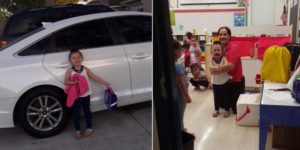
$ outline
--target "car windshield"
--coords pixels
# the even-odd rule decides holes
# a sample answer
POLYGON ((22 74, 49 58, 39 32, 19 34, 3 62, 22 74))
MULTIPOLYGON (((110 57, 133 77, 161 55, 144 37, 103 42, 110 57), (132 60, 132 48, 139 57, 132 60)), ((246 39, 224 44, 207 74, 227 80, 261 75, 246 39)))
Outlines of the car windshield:
POLYGON ((40 31, 46 29, 44 27, 40 27, 27 33, 17 38, 12 41, 9 42, 9 44, 5 45, 1 47, 0 46, 0 51, 1 51, 12 45, 13 45, 18 42, 36 33, 40 31))

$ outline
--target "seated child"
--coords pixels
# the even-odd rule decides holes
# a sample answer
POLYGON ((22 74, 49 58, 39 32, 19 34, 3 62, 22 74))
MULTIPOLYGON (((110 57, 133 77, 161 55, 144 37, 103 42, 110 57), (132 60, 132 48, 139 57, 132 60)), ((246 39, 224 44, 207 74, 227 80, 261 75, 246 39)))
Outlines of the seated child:
POLYGON ((195 90, 200 90, 201 88, 204 89, 208 88, 209 84, 209 83, 204 70, 197 62, 194 63, 190 65, 190 66, 193 77, 193 78, 190 79, 190 83, 195 87, 195 90))

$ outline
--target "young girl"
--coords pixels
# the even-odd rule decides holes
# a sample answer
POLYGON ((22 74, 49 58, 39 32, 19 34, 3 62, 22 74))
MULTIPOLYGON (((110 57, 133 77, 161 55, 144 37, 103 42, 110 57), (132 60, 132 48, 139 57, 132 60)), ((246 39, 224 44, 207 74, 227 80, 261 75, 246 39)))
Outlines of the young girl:
POLYGON ((209 83, 203 68, 197 63, 193 63, 195 64, 191 64, 190 66, 193 77, 193 78, 190 79, 190 83, 195 87, 195 90, 200 90, 201 88, 204 89, 208 88, 209 84, 209 83))
POLYGON ((182 129, 185 130, 184 128, 183 121, 184 113, 186 105, 186 103, 191 103, 191 98, 188 92, 188 86, 189 82, 188 81, 187 74, 182 64, 177 63, 176 61, 181 57, 182 53, 182 49, 181 45, 178 41, 174 40, 172 48, 172 50, 174 54, 175 62, 176 72, 176 76, 178 87, 184 98, 182 103, 181 122, 182 129))
POLYGON ((191 63, 196 63, 196 62, 200 65, 201 65, 200 56, 201 49, 200 48, 197 40, 195 36, 194 36, 191 38, 192 44, 189 49, 191 56, 191 63))
MULTIPOLYGON (((90 69, 84 66, 82 66, 83 57, 81 52, 77 50, 73 49, 70 53, 69 56, 69 60, 72 65, 72 67, 67 70, 66 73, 65 80, 65 84, 70 87, 79 86, 84 86, 85 84, 85 87, 78 87, 78 89, 85 88, 87 92, 83 93, 83 95, 79 95, 79 97, 74 102, 72 107, 74 115, 75 131, 76 129, 75 137, 76 139, 80 139, 83 137, 87 137, 91 135, 92 133, 92 123, 90 107, 90 96, 92 92, 91 86, 89 81, 89 77, 102 84, 108 89, 110 84, 94 74, 90 69), (86 129, 85 131, 81 133, 80 130, 80 124, 81 106, 83 109, 84 114, 86 121, 86 129), (78 80, 76 79, 78 78, 71 80, 75 76, 79 76, 81 80, 83 77, 84 81, 78 80), (84 83, 79 83, 81 82, 86 82, 84 83)), ((68 93, 68 99, 70 98, 69 97, 71 93, 68 93)))
POLYGON ((184 36, 184 44, 188 44, 190 47, 192 44, 192 40, 191 42, 192 34, 191 32, 186 32, 184 36))
MULTIPOLYGON (((222 117, 226 118, 230 116, 229 110, 230 102, 228 98, 229 98, 227 93, 228 87, 228 80, 231 78, 228 73, 223 73, 219 74, 212 74, 212 80, 214 97, 215 111, 212 116, 215 117, 219 116, 219 109, 222 102, 224 104, 225 112, 224 116, 222 117)), ((210 67, 210 69, 217 68, 227 64, 227 61, 225 57, 222 57, 226 54, 225 53, 222 49, 221 44, 219 41, 215 41, 212 46, 212 50, 211 51, 213 56, 212 59, 212 64, 210 67)))

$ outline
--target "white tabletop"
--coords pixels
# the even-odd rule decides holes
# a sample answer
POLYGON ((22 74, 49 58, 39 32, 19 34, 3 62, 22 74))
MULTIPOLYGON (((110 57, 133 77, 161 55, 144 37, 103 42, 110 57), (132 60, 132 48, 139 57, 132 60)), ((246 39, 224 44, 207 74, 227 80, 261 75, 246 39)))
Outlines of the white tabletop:
POLYGON ((285 88, 288 86, 285 84, 278 83, 264 82, 262 99, 261 104, 264 105, 274 105, 289 106, 293 106, 300 107, 300 103, 298 103, 292 98, 291 93, 290 91, 275 91, 271 89, 278 89, 285 88))

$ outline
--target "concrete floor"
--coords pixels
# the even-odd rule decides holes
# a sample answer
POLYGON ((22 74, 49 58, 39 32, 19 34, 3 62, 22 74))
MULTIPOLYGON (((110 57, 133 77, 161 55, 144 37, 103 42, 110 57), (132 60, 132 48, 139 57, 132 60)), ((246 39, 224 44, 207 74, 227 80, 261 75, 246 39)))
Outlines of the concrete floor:
POLYGON ((78 150, 144 150, 151 150, 152 118, 151 114, 152 108, 151 102, 145 102, 147 103, 142 103, 125 107, 121 107, 118 111, 112 112, 106 110, 94 113, 92 114, 94 131, 92 136, 81 140, 75 140, 73 137, 74 135, 73 118, 71 118, 65 130, 61 133, 53 137, 41 139, 34 138, 28 135, 19 127, 14 128, 0 129, 0 150, 17 150, 21 149, 26 150, 59 150, 63 149, 78 150))
MULTIPOLYGON (((240 126, 236 125, 235 117, 237 116, 232 114, 229 118, 223 118, 223 113, 221 109, 221 114, 218 118, 213 118, 212 114, 214 110, 213 95, 212 90, 198 91, 194 91, 192 86, 189 86, 189 92, 192 99, 192 103, 188 104, 185 113, 184 119, 185 127, 191 132, 195 133, 196 137, 194 144, 194 149, 197 150, 258 150, 259 128, 257 127, 250 127, 240 126)), ((266 150, 273 150, 271 147, 271 133, 269 133, 267 142, 266 146, 266 150)))

